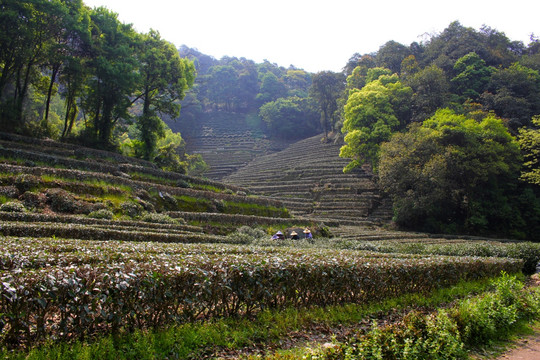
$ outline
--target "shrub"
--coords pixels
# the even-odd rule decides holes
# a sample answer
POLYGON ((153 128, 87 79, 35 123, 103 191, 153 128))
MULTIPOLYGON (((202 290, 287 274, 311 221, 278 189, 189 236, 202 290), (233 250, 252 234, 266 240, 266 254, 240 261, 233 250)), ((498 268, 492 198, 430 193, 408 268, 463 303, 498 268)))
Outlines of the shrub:
POLYGON ((216 212, 224 212, 225 208, 225 203, 223 200, 213 199, 212 202, 214 209, 215 207, 216 212))
POLYGON ((45 205, 47 198, 44 194, 36 192, 32 192, 28 191, 22 195, 21 199, 23 202, 26 208, 41 208, 45 205))
POLYGON ((110 210, 106 209, 99 209, 101 210, 94 211, 88 214, 88 217, 98 219, 105 219, 112 220, 114 216, 114 215, 110 210))
POLYGON ((28 174, 20 174, 15 178, 14 185, 19 191, 21 193, 31 190, 37 187, 39 183, 39 179, 36 176, 28 174))
POLYGON ((227 236, 230 240, 231 243, 242 244, 250 244, 258 240, 263 239, 268 237, 265 231, 257 228, 253 228, 249 226, 242 226, 238 229, 233 233, 232 233, 227 236))
POLYGON ((77 210, 77 202, 72 194, 62 189, 55 188, 47 190, 46 194, 50 205, 53 210, 58 212, 73 213, 77 210))
POLYGON ((17 201, 12 201, 2 204, 0 207, 0 211, 9 212, 25 212, 26 210, 25 206, 21 203, 17 201))
POLYGON ((125 215, 132 217, 135 217, 140 216, 144 209, 142 205, 141 204, 128 201, 124 202, 120 205, 120 206, 125 215))
POLYGON ((18 197, 19 195, 19 190, 14 186, 0 186, 0 196, 3 196, 8 198, 12 198, 14 199, 18 197))
POLYGON ((176 186, 182 188, 190 188, 193 186, 190 183, 183 179, 178 179, 176 183, 176 186))

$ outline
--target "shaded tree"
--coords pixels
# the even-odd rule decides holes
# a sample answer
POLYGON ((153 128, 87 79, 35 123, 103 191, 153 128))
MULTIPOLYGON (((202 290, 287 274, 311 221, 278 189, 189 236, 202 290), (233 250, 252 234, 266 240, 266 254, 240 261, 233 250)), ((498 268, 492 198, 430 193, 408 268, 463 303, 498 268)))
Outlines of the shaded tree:
POLYGON ((390 194, 394 202, 395 220, 403 227, 427 231, 507 235, 519 237, 531 237, 538 228, 538 224, 533 222, 540 214, 538 199, 528 191, 521 190, 517 182, 521 159, 517 142, 508 132, 502 121, 490 115, 479 122, 445 109, 437 112, 433 117, 421 124, 413 124, 407 133, 396 133, 389 142, 382 146, 379 167, 380 187, 390 194), (523 202, 527 198, 531 201, 524 207, 523 202))
POLYGON ((135 92, 139 80, 138 65, 135 48, 136 44, 136 34, 131 25, 121 24, 117 18, 117 14, 112 12, 105 8, 101 7, 92 11, 91 18, 94 24, 92 31, 92 56, 89 62, 91 72, 89 77, 87 94, 83 104, 85 112, 90 118, 89 136, 97 146, 108 148, 113 146, 112 136, 113 130, 119 119, 126 119, 130 118, 128 110, 132 103, 131 95, 135 92))
POLYGON ((532 116, 540 114, 540 75, 538 71, 528 68, 517 63, 513 63, 509 68, 500 69, 493 73, 487 87, 487 91, 481 95, 482 103, 487 110, 493 110, 497 115, 506 119, 509 121, 509 126, 515 131, 519 127, 529 125, 532 116))
POLYGON ((407 77, 405 83, 413 89, 412 108, 412 121, 422 121, 433 115, 437 109, 447 106, 450 100, 450 87, 444 71, 434 64, 419 71, 413 75, 407 77))
POLYGON ((411 50, 407 47, 397 42, 393 41, 389 41, 380 47, 376 57, 377 66, 386 68, 390 69, 394 73, 400 73, 401 68, 401 64, 404 59, 411 55, 411 50))
POLYGON ((455 88, 455 92, 461 96, 463 101, 469 99, 474 101, 478 100, 480 96, 484 91, 491 77, 491 75, 495 70, 495 68, 487 66, 484 60, 479 57, 476 53, 472 52, 457 60, 454 66, 455 77, 450 81, 455 88))
POLYGON ((173 45, 162 39, 158 32, 151 30, 148 34, 142 35, 138 51, 139 57, 140 91, 136 96, 135 100, 139 99, 143 102, 142 113, 138 118, 137 123, 140 133, 139 137, 143 145, 143 157, 148 160, 152 160, 156 156, 157 146, 157 141, 164 136, 164 125, 160 116, 168 115, 174 118, 179 117, 180 107, 179 101, 183 99, 186 90, 194 83, 195 71, 192 61, 181 59, 178 52, 173 45))
POLYGON ((260 109, 259 115, 265 123, 271 134, 288 139, 294 139, 305 138, 316 134, 320 129, 318 125, 319 113, 313 100, 309 98, 290 97, 288 98, 280 98, 275 101, 264 104, 260 109))
POLYGON ((312 85, 310 89, 310 96, 314 98, 318 103, 321 115, 321 124, 327 138, 328 132, 331 130, 338 119, 338 100, 342 94, 345 87, 345 79, 343 73, 336 73, 329 71, 324 71, 313 75, 312 81, 312 85))

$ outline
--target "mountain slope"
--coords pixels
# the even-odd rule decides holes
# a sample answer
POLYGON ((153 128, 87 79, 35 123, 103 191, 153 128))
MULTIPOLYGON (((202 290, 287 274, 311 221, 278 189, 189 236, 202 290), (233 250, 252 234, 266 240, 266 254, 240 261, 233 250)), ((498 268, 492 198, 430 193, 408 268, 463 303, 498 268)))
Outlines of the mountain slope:
POLYGON ((342 171, 348 160, 339 157, 339 150, 343 143, 321 142, 322 134, 295 143, 279 152, 259 157, 234 173, 223 178, 225 183, 248 188, 252 192, 278 199, 295 215, 326 220, 337 221, 342 224, 356 224, 377 223, 389 221, 392 215, 390 202, 382 197, 377 188, 372 174, 364 169, 346 174, 342 171))

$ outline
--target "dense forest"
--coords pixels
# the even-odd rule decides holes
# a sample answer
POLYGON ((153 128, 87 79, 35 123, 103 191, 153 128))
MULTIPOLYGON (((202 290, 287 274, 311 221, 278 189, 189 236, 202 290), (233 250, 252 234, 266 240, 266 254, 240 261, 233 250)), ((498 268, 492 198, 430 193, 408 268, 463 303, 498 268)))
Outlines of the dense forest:
POLYGON ((20 1, 16 0, 1 0, 0 5, 0 125, 3 130, 22 133, 33 136, 46 136, 110 150, 120 150, 127 154, 157 162, 165 168, 185 172, 189 166, 201 162, 199 158, 189 156, 182 151, 184 144, 180 135, 172 133, 162 120, 163 116, 179 116, 180 101, 195 79, 195 70, 191 62, 180 57, 176 48, 153 30, 145 34, 136 32, 131 25, 120 23, 116 14, 102 7, 93 9, 86 7, 81 1, 47 0, 20 1))
POLYGON ((478 30, 453 22, 443 31, 422 42, 405 45, 392 41, 385 42, 376 53, 353 55, 345 64, 342 72, 325 71, 313 74, 292 66, 285 68, 267 61, 259 63, 244 58, 224 57, 219 60, 184 45, 177 49, 154 31, 143 34, 120 22, 116 14, 104 8, 90 9, 80 1, 54 0, 0 0, 0 124, 2 131, 16 132, 38 137, 49 137, 117 151, 156 162, 166 169, 193 173, 203 168, 201 157, 185 154, 183 138, 166 126, 176 121, 195 123, 204 116, 226 114, 245 117, 269 137, 297 140, 323 132, 326 138, 344 138, 341 156, 352 160, 344 171, 362 167, 376 174, 381 188, 393 199, 396 223, 402 227, 435 232, 462 232, 527 238, 540 235, 539 167, 540 87, 540 40, 532 35, 529 45, 508 39, 505 34, 486 26, 478 30))

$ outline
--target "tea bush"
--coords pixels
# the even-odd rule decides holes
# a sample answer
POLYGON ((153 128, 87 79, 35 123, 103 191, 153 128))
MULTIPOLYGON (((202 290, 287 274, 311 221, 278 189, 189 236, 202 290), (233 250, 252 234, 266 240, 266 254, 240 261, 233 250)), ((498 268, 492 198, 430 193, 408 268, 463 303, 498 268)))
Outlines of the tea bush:
POLYGON ((10 201, 0 205, 0 211, 9 212, 18 212, 23 213, 21 212, 26 212, 27 210, 23 204, 17 201, 10 201))
POLYGON ((145 222, 155 223, 166 224, 174 224, 185 223, 184 219, 178 218, 171 218, 169 215, 160 213, 152 213, 148 212, 141 216, 141 220, 145 222))
POLYGON ((101 210, 94 211, 89 213, 87 216, 91 218, 100 219, 106 219, 110 220, 113 219, 114 215, 111 210, 105 209, 99 209, 101 210))

